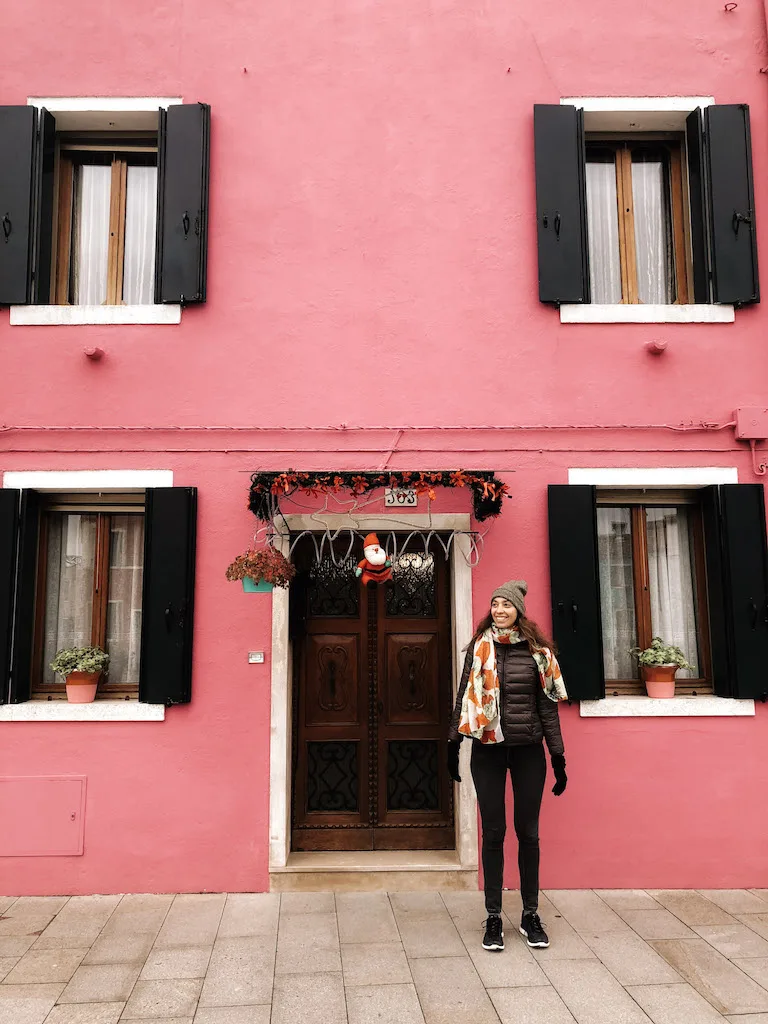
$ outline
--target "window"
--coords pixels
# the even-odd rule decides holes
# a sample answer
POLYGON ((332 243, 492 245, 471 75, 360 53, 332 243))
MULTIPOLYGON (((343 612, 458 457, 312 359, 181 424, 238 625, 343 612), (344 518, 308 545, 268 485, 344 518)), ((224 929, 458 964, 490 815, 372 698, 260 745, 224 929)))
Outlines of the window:
POLYGON ((597 303, 647 303, 658 304, 687 303, 688 296, 687 221, 683 181, 683 146, 681 138, 651 139, 644 136, 615 141, 608 137, 599 140, 586 138, 586 192, 591 301, 597 303))
POLYGON ((57 651, 64 647, 98 645, 110 655, 109 674, 99 685, 99 697, 137 697, 140 671, 144 541, 144 507, 129 496, 122 500, 110 495, 109 505, 84 501, 81 497, 68 499, 61 498, 45 503, 41 510, 37 581, 33 675, 33 695, 40 697, 64 696, 63 680, 52 672, 49 666, 57 651))
POLYGON ((701 512, 697 504, 678 495, 657 494, 640 500, 627 495, 614 499, 598 498, 597 527, 599 586, 602 625, 603 661, 607 692, 615 694, 645 693, 637 661, 629 652, 631 647, 648 647, 654 635, 681 648, 695 670, 679 670, 677 692, 692 693, 712 692, 704 563, 704 547, 701 512))
POLYGON ((53 274, 55 302, 61 304, 91 305, 150 304, 154 302, 157 192, 157 138, 77 141, 64 135, 58 143, 57 228, 53 274))

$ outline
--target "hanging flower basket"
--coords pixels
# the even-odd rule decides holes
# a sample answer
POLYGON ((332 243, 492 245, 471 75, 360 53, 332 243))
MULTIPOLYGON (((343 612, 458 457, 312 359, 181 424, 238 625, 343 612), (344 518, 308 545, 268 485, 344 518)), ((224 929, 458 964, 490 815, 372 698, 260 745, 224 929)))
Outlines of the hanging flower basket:
POLYGON ((226 570, 226 578, 231 581, 242 581, 244 593, 262 593, 271 592, 274 586, 288 587, 295 574, 295 568, 279 550, 269 546, 261 549, 249 549, 234 560, 226 570))

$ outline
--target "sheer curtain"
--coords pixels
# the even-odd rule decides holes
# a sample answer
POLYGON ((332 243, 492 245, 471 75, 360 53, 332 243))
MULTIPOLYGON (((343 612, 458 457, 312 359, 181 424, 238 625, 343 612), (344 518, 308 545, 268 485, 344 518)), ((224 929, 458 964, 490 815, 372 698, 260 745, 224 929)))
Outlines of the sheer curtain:
POLYGON ((666 154, 658 150, 637 149, 632 152, 632 180, 638 295, 641 303, 667 304, 674 302, 674 268, 669 203, 669 184, 666 154))
POLYGON ((93 514, 64 514, 50 517, 47 535, 47 561, 43 661, 43 683, 52 686, 57 680, 49 666, 59 649, 76 646, 91 646, 93 588, 97 527, 97 516, 93 514))
MULTIPOLYGON (((660 507, 646 509, 646 515, 652 633, 666 642, 680 647, 688 660, 698 669, 699 658, 691 516, 687 508, 670 508, 660 507)), ((679 670, 678 678, 697 677, 698 671, 679 670)))
POLYGON ((592 303, 621 303, 622 297, 617 201, 616 158, 613 150, 589 150, 587 155, 586 174, 587 209, 591 297, 592 303))
POLYGON ((76 167, 73 236, 73 300, 75 304, 99 305, 106 302, 111 184, 112 171, 109 165, 83 164, 76 167))
POLYGON ((152 304, 154 300, 155 241, 156 227, 157 179, 157 168, 148 166, 127 166, 127 179, 123 291, 123 301, 128 304, 152 304))
POLYGON ((637 663, 628 650, 637 645, 637 634, 633 580, 633 561, 631 527, 631 510, 627 508, 599 507, 597 511, 600 594, 602 617, 604 666, 606 679, 633 679, 638 677, 637 663))
POLYGON ((139 678, 142 607, 144 531, 144 519, 143 515, 115 514, 111 516, 106 648, 110 656, 109 682, 113 684, 136 683, 139 678))

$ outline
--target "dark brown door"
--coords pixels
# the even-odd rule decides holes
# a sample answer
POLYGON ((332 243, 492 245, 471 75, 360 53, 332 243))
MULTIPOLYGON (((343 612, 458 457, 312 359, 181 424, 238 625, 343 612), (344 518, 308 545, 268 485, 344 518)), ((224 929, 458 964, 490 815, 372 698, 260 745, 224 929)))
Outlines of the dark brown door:
POLYGON ((364 587, 354 575, 356 558, 345 559, 343 550, 332 558, 326 548, 319 558, 312 541, 298 545, 294 557, 299 569, 291 594, 294 665, 294 773, 292 850, 452 849, 454 845, 452 790, 445 766, 444 748, 451 705, 452 678, 449 563, 439 542, 425 554, 423 542, 398 556, 390 583, 364 587))

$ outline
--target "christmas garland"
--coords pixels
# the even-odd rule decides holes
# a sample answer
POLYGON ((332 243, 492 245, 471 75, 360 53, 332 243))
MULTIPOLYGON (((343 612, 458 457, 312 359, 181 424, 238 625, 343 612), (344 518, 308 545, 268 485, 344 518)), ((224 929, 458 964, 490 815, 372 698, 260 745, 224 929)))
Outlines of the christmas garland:
POLYGON ((467 486, 472 490, 474 516, 479 522, 501 514, 503 498, 508 495, 507 485, 496 477, 492 471, 384 472, 342 472, 322 473, 289 471, 254 473, 251 478, 248 508, 262 521, 269 522, 274 502, 269 498, 289 497, 299 492, 311 497, 348 490, 355 496, 363 496, 378 488, 412 489, 434 501, 436 487, 462 488, 467 486))

